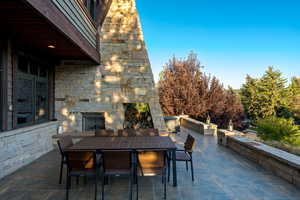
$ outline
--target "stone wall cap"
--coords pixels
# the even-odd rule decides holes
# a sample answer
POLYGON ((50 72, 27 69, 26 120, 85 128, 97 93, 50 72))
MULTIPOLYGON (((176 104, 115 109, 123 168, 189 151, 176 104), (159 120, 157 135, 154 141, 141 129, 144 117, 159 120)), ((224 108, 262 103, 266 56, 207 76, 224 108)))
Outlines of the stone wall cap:
POLYGON ((71 136, 73 138, 81 138, 90 137, 94 137, 95 135, 94 133, 90 133, 74 132, 70 132, 66 133, 58 134, 52 136, 52 138, 56 138, 54 139, 58 138, 56 139, 66 136, 71 136))
POLYGON ((239 131, 233 130, 235 131, 231 131, 223 129, 218 129, 218 133, 221 133, 225 135, 226 136, 241 136, 245 135, 245 134, 239 131))
POLYGON ((51 126, 58 126, 59 122, 57 121, 49 121, 51 122, 47 122, 39 124, 26 127, 20 128, 13 130, 2 132, 0 134, 0 138, 8 137, 21 134, 24 134, 31 131, 38 129, 45 128, 51 126))
POLYGON ((251 139, 239 136, 231 136, 229 137, 251 148, 259 151, 265 154, 281 161, 287 164, 296 168, 300 169, 300 156, 295 155, 282 150, 265 144, 251 139))
POLYGON ((213 126, 217 126, 217 125, 212 123, 208 124, 200 121, 198 120, 193 119, 189 117, 180 117, 188 121, 192 122, 196 124, 200 124, 206 126, 212 125, 213 126))

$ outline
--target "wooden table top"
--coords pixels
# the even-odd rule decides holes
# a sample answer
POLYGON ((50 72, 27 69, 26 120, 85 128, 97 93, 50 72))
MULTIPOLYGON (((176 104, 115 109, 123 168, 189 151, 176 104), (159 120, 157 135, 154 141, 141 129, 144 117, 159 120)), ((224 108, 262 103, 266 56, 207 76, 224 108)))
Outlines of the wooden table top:
POLYGON ((88 137, 83 139, 74 145, 67 149, 68 152, 68 150, 72 151, 81 150, 156 150, 154 149, 172 150, 176 149, 175 143, 172 141, 170 137, 152 136, 140 136, 138 137, 88 137))

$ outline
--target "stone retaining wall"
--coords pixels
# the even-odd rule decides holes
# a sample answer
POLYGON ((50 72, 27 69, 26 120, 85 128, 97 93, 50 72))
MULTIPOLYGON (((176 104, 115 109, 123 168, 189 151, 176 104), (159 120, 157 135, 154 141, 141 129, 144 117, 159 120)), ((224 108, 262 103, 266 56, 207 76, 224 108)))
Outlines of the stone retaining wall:
POLYGON ((231 132, 223 130, 218 130, 218 143, 227 147, 231 149, 250 160, 257 163, 262 166, 266 169, 271 171, 276 174, 276 175, 293 184, 300 188, 300 157, 270 146, 264 144, 245 137, 241 137, 242 133, 238 132, 231 132))
POLYGON ((217 125, 210 123, 212 124, 207 124, 197 120, 195 120, 191 118, 186 117, 182 117, 180 120, 180 124, 181 126, 192 130, 199 133, 206 135, 217 135, 217 125))
POLYGON ((5 132, 0 133, 0 179, 7 175, 12 173, 18 169, 30 163, 46 153, 53 149, 52 140, 52 136, 57 133, 57 122, 51 122, 47 123, 42 124, 5 132))

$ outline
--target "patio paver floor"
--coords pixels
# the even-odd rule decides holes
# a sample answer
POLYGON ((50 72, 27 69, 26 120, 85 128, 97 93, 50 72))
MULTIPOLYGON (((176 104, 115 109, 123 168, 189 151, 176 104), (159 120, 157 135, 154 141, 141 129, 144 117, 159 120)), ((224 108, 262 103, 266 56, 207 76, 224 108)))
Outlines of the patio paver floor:
MULTIPOLYGON (((167 199, 172 200, 186 199, 189 200, 290 200, 300 200, 300 189, 299 189, 276 176, 254 163, 244 158, 227 148, 217 145, 215 137, 200 135, 184 129, 179 135, 173 136, 181 147, 188 132, 197 138, 197 147, 194 156, 195 182, 191 181, 190 171, 186 171, 184 162, 178 163, 177 167, 178 173, 178 187, 173 187, 170 180, 167 191, 167 199)), ((0 180, 0 200, 61 200, 65 198, 65 184, 58 185, 58 177, 60 156, 58 151, 52 151, 29 165, 0 180)), ((143 177, 139 179, 139 199, 144 200, 155 200, 162 199, 163 194, 161 180, 159 177, 143 177)), ((106 200, 128 199, 128 180, 125 178, 112 178, 105 190, 106 200)), ((85 185, 81 178, 78 186, 73 180, 72 189, 70 192, 70 200, 85 200, 94 199, 94 189, 92 179, 85 185)), ((100 198, 101 187, 99 183, 98 194, 98 200, 100 198)))

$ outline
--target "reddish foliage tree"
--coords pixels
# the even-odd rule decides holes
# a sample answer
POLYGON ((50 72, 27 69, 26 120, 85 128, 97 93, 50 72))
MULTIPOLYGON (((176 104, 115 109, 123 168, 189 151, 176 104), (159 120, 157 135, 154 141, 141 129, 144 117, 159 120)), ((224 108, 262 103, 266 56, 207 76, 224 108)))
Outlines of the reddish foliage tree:
POLYGON ((159 84, 159 94, 161 107, 165 115, 175 115, 186 114, 196 119, 205 120, 208 115, 210 115, 212 121, 221 127, 226 128, 231 118, 236 128, 241 128, 241 121, 243 120, 244 114, 243 107, 239 98, 232 90, 225 90, 223 86, 216 77, 209 76, 201 72, 202 67, 195 53, 191 53, 187 59, 178 59, 174 57, 166 64, 162 73, 161 74, 159 84))

